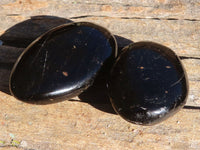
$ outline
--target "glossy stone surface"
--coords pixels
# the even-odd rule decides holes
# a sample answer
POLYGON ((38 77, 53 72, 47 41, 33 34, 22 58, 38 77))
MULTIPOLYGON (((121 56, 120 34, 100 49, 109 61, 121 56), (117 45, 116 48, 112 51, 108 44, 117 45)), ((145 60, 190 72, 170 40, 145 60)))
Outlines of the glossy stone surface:
POLYGON ((0 40, 0 47, 3 43, 4 42, 0 40))
POLYGON ((126 120, 136 124, 152 125, 161 121, 167 118, 172 115, 183 107, 186 102, 186 100, 188 93, 188 86, 186 74, 178 56, 174 52, 168 48, 158 44, 150 42, 141 42, 132 44, 125 48, 124 48, 123 52, 119 57, 114 65, 113 69, 111 70, 111 74, 110 81, 108 85, 110 97, 111 102, 116 112, 126 120))
POLYGON ((117 48, 115 39, 107 30, 100 26, 86 22, 79 22, 77 23, 65 24, 51 30, 34 41, 24 52, 19 58, 13 68, 10 78, 10 92, 18 99, 26 101, 61 98, 70 98, 79 94, 90 86, 91 86, 95 78, 103 67, 110 66, 117 54, 117 48))

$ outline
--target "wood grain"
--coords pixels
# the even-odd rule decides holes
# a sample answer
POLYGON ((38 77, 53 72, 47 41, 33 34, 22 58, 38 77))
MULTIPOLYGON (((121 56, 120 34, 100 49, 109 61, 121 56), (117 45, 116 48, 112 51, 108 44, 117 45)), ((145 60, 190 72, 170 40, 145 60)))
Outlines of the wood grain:
POLYGON ((113 150, 143 149, 145 150, 154 149, 158 150, 162 149, 193 150, 200 149, 200 97, 200 4, 199 0, 143 0, 139 1, 127 0, 90 0, 86 1, 78 0, 19 0, 1 0, 0 3, 0 39, 6 44, 0 47, 0 142, 1 149, 21 149, 25 150, 64 149, 74 150, 78 149, 113 150), (17 100, 9 94, 8 85, 9 74, 12 67, 17 58, 28 44, 35 38, 51 28, 63 23, 71 21, 89 21, 103 26, 110 30, 116 36, 120 47, 127 45, 132 41, 153 41, 169 47, 173 50, 180 56, 185 67, 188 75, 190 90, 186 106, 182 110, 172 117, 162 123, 152 126, 139 126, 127 122, 114 113, 106 95, 104 87, 98 86, 90 90, 83 96, 73 98, 71 101, 52 102, 51 104, 44 105, 44 103, 32 104, 28 104, 17 100), (38 17, 30 19, 31 16, 36 16, 39 15, 44 15, 49 17, 38 17), (55 21, 52 16, 59 17, 59 21, 55 21), (23 25, 15 26, 24 21, 23 25), (29 19, 29 23, 25 22, 29 19))

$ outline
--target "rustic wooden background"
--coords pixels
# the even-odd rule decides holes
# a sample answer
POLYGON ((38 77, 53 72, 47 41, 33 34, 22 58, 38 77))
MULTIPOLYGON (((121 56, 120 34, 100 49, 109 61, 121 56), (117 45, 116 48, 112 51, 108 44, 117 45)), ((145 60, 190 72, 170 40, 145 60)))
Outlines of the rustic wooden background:
POLYGON ((200 149, 200 0, 91 0, 0 0, 0 36, 0 45, 3 41, 5 45, 0 46, 0 147, 2 149, 43 150, 59 150, 63 149, 72 150, 120 150, 137 149, 147 150, 160 149, 195 150, 200 149), (36 36, 41 32, 66 21, 64 18, 74 21, 90 21, 102 25, 116 35, 120 46, 123 46, 131 42, 131 40, 135 42, 145 40, 157 42, 169 47, 175 51, 181 58, 188 74, 190 90, 188 100, 185 108, 172 117, 162 123, 152 126, 139 126, 127 122, 113 112, 112 108, 101 86, 95 88, 85 94, 70 101, 66 100, 45 105, 41 104, 28 104, 15 99, 9 94, 8 87, 8 82, 9 74, 13 64, 17 57, 23 50, 26 44, 36 36), (58 22, 51 21, 55 18, 44 16, 54 16, 61 17, 58 22), (30 23, 15 25, 28 19, 30 23), (37 16, 40 15, 46 15, 39 17, 34 17, 30 19, 31 16, 37 16), (23 39, 25 44, 23 45, 23 39))

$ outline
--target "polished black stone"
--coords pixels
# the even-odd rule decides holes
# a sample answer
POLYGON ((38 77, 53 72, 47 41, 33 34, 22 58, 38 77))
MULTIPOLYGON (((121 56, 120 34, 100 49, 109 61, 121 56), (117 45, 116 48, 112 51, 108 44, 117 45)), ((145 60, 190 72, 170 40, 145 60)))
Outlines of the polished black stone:
POLYGON ((0 47, 3 43, 4 42, 0 40, 0 47))
POLYGON ((158 44, 150 42, 140 42, 138 43, 132 44, 125 48, 124 48, 122 53, 117 60, 111 72, 110 81, 108 85, 110 97, 111 102, 116 112, 126 120, 136 124, 151 125, 159 122, 167 118, 172 115, 183 107, 186 102, 186 100, 188 93, 188 86, 186 74, 179 58, 173 51, 168 48, 158 44))
POLYGON ((61 98, 70 98, 79 94, 93 84, 95 78, 101 70, 102 66, 106 67, 106 66, 110 67, 110 63, 112 63, 117 54, 117 48, 115 39, 107 30, 100 26, 86 22, 79 22, 77 23, 65 24, 51 30, 34 41, 24 52, 19 58, 13 68, 10 78, 10 92, 17 98, 26 101, 61 98))

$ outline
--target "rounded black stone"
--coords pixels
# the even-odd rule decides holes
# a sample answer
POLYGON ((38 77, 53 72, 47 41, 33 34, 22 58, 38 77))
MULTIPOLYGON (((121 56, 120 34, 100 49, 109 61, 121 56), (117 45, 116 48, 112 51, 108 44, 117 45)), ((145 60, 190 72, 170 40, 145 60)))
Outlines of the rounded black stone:
POLYGON ((49 31, 38 38, 31 44, 30 44, 18 59, 12 70, 10 78, 10 92, 18 99, 26 101, 60 98, 60 97, 69 98, 76 96, 93 84, 94 80, 104 65, 104 68, 109 67, 117 55, 117 48, 116 41, 112 34, 109 31, 102 27, 88 22, 76 22, 78 23, 64 24, 49 31))
POLYGON ((186 102, 186 100, 188 93, 188 86, 186 73, 181 62, 179 58, 173 51, 166 47, 152 42, 139 42, 130 45, 124 48, 122 53, 117 60, 111 72, 110 80, 108 84, 110 99, 113 106, 116 112, 121 116, 128 121, 136 124, 151 125, 159 122, 167 118, 172 115, 183 107, 186 102))

